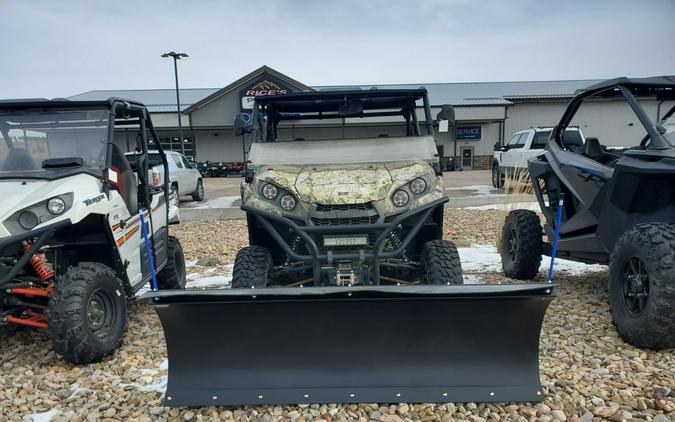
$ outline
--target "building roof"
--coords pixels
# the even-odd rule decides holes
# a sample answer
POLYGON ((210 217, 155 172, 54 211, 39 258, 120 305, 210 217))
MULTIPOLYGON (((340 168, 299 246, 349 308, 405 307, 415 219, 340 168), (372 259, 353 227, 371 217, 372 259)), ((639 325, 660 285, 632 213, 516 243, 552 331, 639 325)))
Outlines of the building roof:
MULTIPOLYGON (((112 97, 118 97, 137 101, 146 105, 149 111, 154 113, 165 112, 176 112, 176 93, 175 89, 145 89, 143 90, 94 90, 68 97, 68 99, 80 101, 103 100, 112 97)), ((219 88, 189 88, 187 89, 180 89, 181 111, 183 111, 192 105, 219 90, 219 88)))
MULTIPOLYGON (((379 88, 384 89, 415 89, 421 87, 427 88, 431 105, 451 104, 455 106, 474 106, 509 105, 516 101, 530 100, 563 99, 571 98, 576 91, 601 82, 602 80, 521 81, 507 82, 479 82, 408 84, 359 85, 306 86, 264 65, 223 88, 180 89, 181 111, 190 112, 207 104, 264 72, 270 73, 303 90, 346 90, 379 88)), ((144 103, 150 111, 155 113, 175 111, 175 89, 151 89, 149 90, 101 90, 91 91, 69 97, 68 99, 79 100, 105 99, 109 97, 129 98, 144 103)))

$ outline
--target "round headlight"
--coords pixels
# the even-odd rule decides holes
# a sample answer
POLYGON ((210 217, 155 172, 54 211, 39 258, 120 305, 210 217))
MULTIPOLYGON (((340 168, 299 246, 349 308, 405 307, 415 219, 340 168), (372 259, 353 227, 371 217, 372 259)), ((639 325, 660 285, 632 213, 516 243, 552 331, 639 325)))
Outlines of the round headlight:
POLYGON ((410 184, 410 190, 415 194, 419 194, 423 193, 426 189, 426 182, 421 178, 415 178, 410 184))
POLYGON ((277 187, 271 184, 265 184, 262 189, 262 193, 265 198, 269 200, 271 200, 275 199, 278 193, 277 187))
POLYGON ((393 202, 396 207, 401 207, 405 206, 408 202, 409 200, 409 196, 405 191, 401 190, 397 190, 394 194, 392 198, 393 202))
POLYGON ((280 201, 280 205, 282 209, 286 211, 290 211, 294 209, 296 205, 296 201, 294 197, 290 195, 285 195, 281 197, 280 201))
POLYGON ((19 216, 18 221, 21 227, 26 230, 30 230, 37 226, 39 222, 38 216, 34 213, 30 211, 23 211, 19 216))
POLYGON ((47 203, 47 208, 50 213, 57 215, 63 213, 65 209, 65 203, 62 199, 58 197, 55 197, 50 199, 47 203))

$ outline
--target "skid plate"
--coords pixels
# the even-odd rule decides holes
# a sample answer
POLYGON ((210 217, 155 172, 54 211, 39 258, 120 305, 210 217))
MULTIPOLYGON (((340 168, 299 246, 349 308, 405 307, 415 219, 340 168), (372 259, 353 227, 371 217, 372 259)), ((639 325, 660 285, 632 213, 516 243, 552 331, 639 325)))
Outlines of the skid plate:
POLYGON ((539 337, 545 311, 553 296, 553 286, 549 284, 520 285, 334 287, 302 288, 195 290, 152 292, 146 294, 160 318, 165 333, 169 360, 169 373, 165 405, 176 406, 306 403, 393 402, 482 402, 539 401, 543 398, 539 376, 538 359, 539 337))

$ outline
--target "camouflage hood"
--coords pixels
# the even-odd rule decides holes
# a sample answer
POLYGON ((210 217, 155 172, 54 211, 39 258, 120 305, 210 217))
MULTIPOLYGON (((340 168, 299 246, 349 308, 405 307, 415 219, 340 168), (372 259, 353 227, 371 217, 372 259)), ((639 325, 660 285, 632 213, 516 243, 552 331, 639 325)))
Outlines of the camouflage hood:
POLYGON ((299 173, 295 183, 295 187, 302 201, 310 203, 333 204, 352 204, 383 200, 388 193, 392 184, 391 175, 384 165, 365 165, 363 166, 342 166, 338 168, 324 167, 305 167, 299 173))
POLYGON ((434 178, 433 171, 428 164, 419 162, 404 162, 406 163, 368 164, 332 166, 305 166, 301 167, 283 166, 271 168, 260 168, 256 179, 258 183, 268 182, 289 190, 298 195, 300 200, 305 203, 336 204, 345 204, 362 203, 385 200, 395 188, 407 183, 416 177, 427 176, 434 178))

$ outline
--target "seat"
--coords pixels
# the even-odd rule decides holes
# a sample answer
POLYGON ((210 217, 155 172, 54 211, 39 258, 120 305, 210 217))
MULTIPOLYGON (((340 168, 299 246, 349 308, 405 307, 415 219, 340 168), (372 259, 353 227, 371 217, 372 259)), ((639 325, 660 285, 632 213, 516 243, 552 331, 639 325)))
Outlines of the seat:
POLYGON ((117 182, 115 183, 115 187, 122 197, 131 215, 138 213, 138 187, 136 178, 132 170, 126 157, 122 154, 117 146, 113 144, 113 151, 111 159, 111 169, 117 173, 117 182))
POLYGON ((588 137, 583 147, 582 155, 592 159, 606 166, 613 167, 620 158, 618 155, 607 153, 602 146, 597 138, 593 137, 588 137))
POLYGON ((595 138, 591 137, 587 138, 583 148, 583 155, 594 160, 599 161, 603 157, 605 153, 598 139, 599 138, 595 138))

